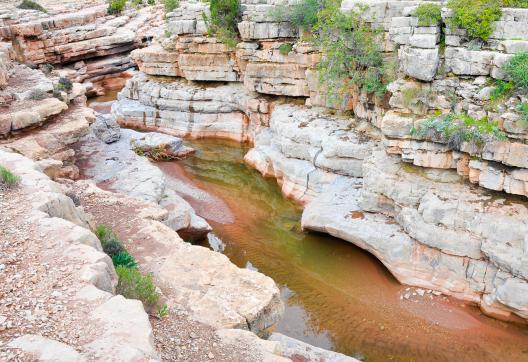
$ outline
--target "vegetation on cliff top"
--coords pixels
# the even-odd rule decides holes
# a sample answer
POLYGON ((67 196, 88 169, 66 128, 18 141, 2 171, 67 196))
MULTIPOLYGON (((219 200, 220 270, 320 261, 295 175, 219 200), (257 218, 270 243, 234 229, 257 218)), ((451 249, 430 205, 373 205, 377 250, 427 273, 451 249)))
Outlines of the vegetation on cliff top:
POLYGON ((113 15, 121 13, 124 9, 126 5, 127 0, 109 0, 108 7, 108 13, 113 15))
POLYGON ((36 2, 31 0, 24 0, 16 7, 20 9, 33 10, 41 11, 42 12, 47 13, 47 10, 42 6, 36 2))
POLYGON ((297 28, 299 29, 301 34, 305 31, 311 31, 317 22, 319 11, 324 8, 324 4, 322 0, 300 0, 292 5, 288 4, 288 5, 281 4, 274 7, 269 15, 276 21, 288 21, 297 28))
POLYGON ((174 11, 179 5, 179 0, 164 0, 164 5, 165 11, 166 13, 174 11))
POLYGON ((437 4, 428 3, 424 3, 417 6, 417 7, 413 14, 415 16, 418 18, 418 26, 433 26, 437 25, 442 21, 441 10, 441 6, 437 4))
POLYGON ((361 14, 365 8, 361 8, 344 15, 340 10, 340 1, 328 0, 324 8, 318 14, 318 20, 314 27, 313 43, 322 53, 322 59, 317 68, 319 72, 320 82, 327 90, 327 94, 331 101, 341 103, 351 90, 358 89, 381 96, 385 93, 388 74, 388 63, 384 61, 383 55, 381 51, 381 45, 383 33, 383 29, 373 29, 371 25, 362 20, 361 14))
POLYGON ((498 21, 502 15, 501 2, 494 0, 449 0, 446 6, 452 10, 452 16, 449 20, 449 25, 453 28, 461 28, 466 30, 468 37, 480 39, 486 41, 490 37, 494 30, 494 22, 498 21))
POLYGON ((465 114, 458 114, 450 113, 440 116, 431 118, 421 123, 418 128, 414 128, 410 131, 412 136, 419 138, 447 144, 451 149, 460 150, 463 143, 467 142, 473 149, 476 152, 480 151, 487 142, 496 141, 502 141, 507 139, 506 134, 501 130, 496 122, 490 122, 487 117, 479 119, 475 119, 465 114))
POLYGON ((227 45, 228 47, 233 48, 236 46, 238 37, 237 34, 237 23, 239 18, 240 6, 239 0, 210 0, 210 16, 203 14, 203 18, 206 24, 209 35, 217 37, 219 41, 227 45))

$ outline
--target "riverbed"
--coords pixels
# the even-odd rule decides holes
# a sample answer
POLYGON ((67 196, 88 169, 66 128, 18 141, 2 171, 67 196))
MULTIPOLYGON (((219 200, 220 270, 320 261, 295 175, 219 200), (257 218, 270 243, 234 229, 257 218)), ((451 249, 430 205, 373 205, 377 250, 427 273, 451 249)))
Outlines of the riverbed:
POLYGON ((169 178, 176 179, 208 193, 210 197, 193 198, 194 192, 180 194, 213 226, 214 232, 226 245, 224 253, 239 267, 253 268, 273 278, 279 286, 286 305, 285 314, 276 331, 321 347, 334 350, 369 361, 399 360, 440 361, 446 360, 469 361, 515 361, 528 360, 528 331, 527 327, 501 322, 485 316, 475 307, 456 299, 421 291, 400 285, 376 258, 351 244, 326 235, 301 231, 300 225, 301 207, 283 197, 275 180, 265 178, 244 164, 243 157, 248 149, 233 142, 207 140, 186 142, 197 150, 195 155, 185 160, 157 164, 169 178))

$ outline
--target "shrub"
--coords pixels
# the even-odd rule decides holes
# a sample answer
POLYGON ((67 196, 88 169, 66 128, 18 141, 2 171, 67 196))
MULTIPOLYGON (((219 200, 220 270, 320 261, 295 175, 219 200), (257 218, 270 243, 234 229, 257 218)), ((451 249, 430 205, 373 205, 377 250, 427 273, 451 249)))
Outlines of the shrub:
POLYGON ((156 289, 151 275, 142 275, 138 269, 130 268, 121 265, 116 267, 116 271, 119 279, 116 289, 116 293, 123 295, 125 298, 141 300, 146 308, 154 306, 158 303, 160 296, 156 289))
POLYGON ((9 170, 3 166, 0 165, 0 182, 8 186, 13 186, 19 183, 20 181, 20 177, 14 174, 9 170))
POLYGON ((158 315, 157 315, 159 319, 163 319, 164 318, 168 315, 169 311, 169 308, 167 304, 164 304, 158 311, 158 315))
POLYGON ((23 0, 17 7, 17 8, 22 9, 35 10, 47 13, 47 10, 39 4, 37 2, 30 0, 23 0))
POLYGON ((109 0, 108 10, 108 13, 113 15, 121 13, 124 9, 126 5, 126 0, 109 0))
POLYGON ((528 8, 528 0, 502 0, 502 5, 503 7, 520 8, 528 8))
POLYGON ((56 89, 59 91, 63 91, 67 92, 67 93, 71 91, 73 87, 73 84, 68 78, 64 77, 60 77, 58 82, 56 86, 56 89))
POLYGON ((44 99, 48 97, 48 93, 44 91, 41 89, 34 89, 32 90, 31 90, 28 96, 28 99, 33 100, 40 100, 44 99))
POLYGON ((441 12, 441 7, 436 4, 427 3, 423 4, 419 4, 413 15, 418 18, 418 25, 423 26, 432 26, 436 25, 440 23, 442 19, 441 12))
POLYGON ((326 89, 330 101, 342 102, 344 97, 354 86, 380 96, 386 92, 385 82, 387 77, 387 68, 380 47, 383 30, 374 29, 361 18, 362 9, 344 15, 339 8, 339 1, 330 0, 318 15, 318 21, 314 28, 313 44, 320 50, 323 56, 318 66, 320 81, 326 89))
POLYGON ((283 4, 275 6, 269 15, 276 21, 288 21, 301 30, 312 30, 317 21, 318 12, 324 7, 321 0, 300 0, 291 5, 283 5, 283 4))
POLYGON ((41 70, 45 73, 47 74, 51 73, 54 69, 54 66, 51 64, 48 63, 40 65, 41 70))
POLYGON ((453 15, 450 19, 450 26, 466 29, 468 36, 472 38, 478 38, 486 41, 494 31, 494 22, 499 20, 502 14, 502 11, 497 0, 449 0, 447 6, 452 10, 453 15))
POLYGON ((289 43, 284 43, 279 46, 279 50, 280 54, 285 55, 289 54, 292 50, 293 48, 293 44, 289 43))
POLYGON ((164 0, 164 4, 165 10, 166 13, 174 11, 179 5, 179 0, 164 0))
POLYGON ((528 52, 523 52, 515 55, 506 63, 503 69, 506 75, 506 78, 511 81, 516 89, 524 90, 528 90, 528 52))
POLYGON ((216 35, 219 41, 232 48, 237 44, 237 22, 239 15, 240 5, 238 0, 210 0, 210 16, 203 15, 210 36, 216 35))
POLYGON ((116 255, 122 252, 125 252, 125 249, 120 240, 118 240, 117 236, 111 229, 111 228, 105 225, 98 225, 96 228, 95 233, 101 243, 104 252, 112 258, 116 255))
POLYGON ((412 128, 411 135, 417 137, 447 144, 451 149, 459 150, 463 142, 467 142, 477 151, 481 150, 486 143, 492 141, 501 141, 507 139, 506 135, 498 126, 496 122, 489 122, 487 117, 477 120, 465 114, 455 114, 451 113, 449 114, 431 118, 423 122, 418 129, 412 128))
POLYGON ((138 146, 133 147, 133 150, 138 156, 147 157, 152 160, 157 161, 164 161, 176 159, 176 157, 170 152, 165 144, 161 144, 155 147, 147 148, 138 146))
POLYGON ((155 5, 155 0, 147 0, 147 4, 150 5, 155 5))
POLYGON ((123 266, 129 268, 137 268, 137 263, 134 257, 131 255, 126 251, 120 251, 112 256, 112 261, 115 267, 119 266, 123 266))
POLYGON ((502 80, 497 80, 493 89, 490 95, 490 100, 494 101, 502 99, 511 94, 512 90, 513 90, 514 86, 512 82, 506 82, 502 80))

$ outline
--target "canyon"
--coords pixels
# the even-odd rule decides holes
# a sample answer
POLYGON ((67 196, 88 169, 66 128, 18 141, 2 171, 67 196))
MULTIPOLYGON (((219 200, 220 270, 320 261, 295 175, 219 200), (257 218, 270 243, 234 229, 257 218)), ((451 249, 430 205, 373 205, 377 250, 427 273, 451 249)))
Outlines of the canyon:
MULTIPOLYGON (((525 90, 496 101, 492 93, 505 78, 509 60, 528 51, 528 9, 505 7, 488 40, 477 43, 462 29, 448 26, 452 13, 442 2, 439 24, 422 24, 415 14, 420 0, 342 0, 339 12, 349 14, 363 4, 362 21, 380 30, 382 59, 395 65, 395 75, 382 97, 353 86, 340 103, 330 96, 319 76, 324 55, 277 7, 294 7, 295 2, 241 0, 236 26, 237 42, 233 47, 209 31, 210 5, 202 1, 184 0, 168 11, 161 2, 128 4, 120 14, 110 14, 104 1, 77 2, 41 0, 47 12, 19 9, 13 1, 0 10, 0 164, 19 177, 17 186, 0 185, 0 280, 0 359, 75 360, 114 360, 265 361, 329 361, 382 360, 391 353, 399 360, 426 359, 427 352, 410 353, 403 347, 386 347, 404 342, 394 336, 398 323, 391 319, 386 325, 358 327, 374 310, 357 308, 366 317, 353 325, 374 335, 368 343, 335 336, 340 343, 320 343, 321 335, 287 335, 294 310, 283 293, 303 283, 275 267, 265 267, 265 247, 250 259, 246 239, 267 237, 259 234, 265 215, 246 225, 239 218, 257 217, 272 204, 296 223, 279 226, 274 244, 297 238, 327 243, 348 256, 350 243, 375 257, 389 273, 378 281, 391 304, 416 298, 413 312, 444 325, 447 331, 458 323, 481 327, 483 340, 496 342, 481 355, 465 336, 452 352, 447 347, 458 335, 449 330, 429 356, 461 359, 524 360, 528 335, 528 133, 519 107, 528 100, 525 90), (168 315, 116 293, 119 277, 95 230, 103 224, 111 227, 145 274, 151 275, 168 315), (417 133, 431 118, 454 113, 495 123, 503 136, 477 145, 468 138, 457 143, 417 133), (234 162, 226 158, 212 172, 201 158, 218 153, 242 152, 234 162), (244 187, 261 192, 267 206, 258 206, 253 194, 237 193, 244 187), (256 188, 263 178, 272 180, 278 192, 256 188), (227 191, 217 184, 232 182, 241 184, 227 191)), ((325 275, 343 288, 340 294, 321 281, 316 283, 321 300, 334 292, 343 303, 355 303, 345 278, 325 275)), ((323 312, 314 306, 312 315, 338 313, 337 302, 323 312)), ((407 318, 398 305, 388 312, 407 318)), ((343 315, 350 316, 356 311, 343 307, 343 315)), ((334 256, 344 272, 349 267, 334 256)), ((305 266, 304 273, 318 274, 305 266)))

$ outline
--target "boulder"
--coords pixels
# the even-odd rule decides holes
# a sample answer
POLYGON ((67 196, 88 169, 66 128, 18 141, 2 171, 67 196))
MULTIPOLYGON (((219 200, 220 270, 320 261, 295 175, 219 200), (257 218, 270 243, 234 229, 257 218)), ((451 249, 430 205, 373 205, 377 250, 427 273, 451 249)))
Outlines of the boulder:
POLYGON ((177 137, 155 132, 150 132, 141 134, 139 138, 133 138, 130 140, 130 144, 133 149, 139 149, 146 154, 152 154, 153 152, 162 153, 164 158, 183 158, 194 152, 194 149, 183 145, 182 139, 177 137))
POLYGON ((96 116, 96 120, 90 127, 95 136, 102 141, 108 144, 118 141, 121 136, 120 127, 115 118, 111 115, 98 113, 96 116))
POLYGON ((439 57, 438 48, 432 49, 426 49, 416 48, 408 46, 400 48, 398 56, 402 69, 408 76, 424 81, 432 81, 436 74, 438 67, 440 58, 439 57))

